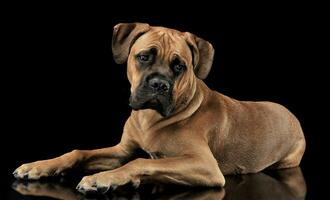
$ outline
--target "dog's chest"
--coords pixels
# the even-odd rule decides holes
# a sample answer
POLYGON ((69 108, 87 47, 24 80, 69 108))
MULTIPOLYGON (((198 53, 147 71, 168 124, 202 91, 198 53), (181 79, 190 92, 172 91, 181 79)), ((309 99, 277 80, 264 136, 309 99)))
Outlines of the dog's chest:
POLYGON ((140 142, 140 148, 152 159, 157 159, 175 156, 179 146, 179 150, 181 146, 177 143, 178 139, 172 130, 172 132, 171 132, 166 129, 162 130, 164 131, 150 132, 145 132, 142 135, 140 142))

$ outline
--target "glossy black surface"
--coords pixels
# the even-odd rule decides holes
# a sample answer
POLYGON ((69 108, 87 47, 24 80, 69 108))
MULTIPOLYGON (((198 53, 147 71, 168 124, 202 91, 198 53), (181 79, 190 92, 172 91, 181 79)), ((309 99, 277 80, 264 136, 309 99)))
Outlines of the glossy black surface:
POLYGON ((58 199, 72 200, 79 199, 132 199, 136 200, 143 199, 199 199, 220 200, 221 199, 240 199, 244 198, 255 199, 275 199, 300 200, 305 198, 306 194, 306 185, 300 168, 290 169, 270 172, 273 174, 262 173, 237 176, 226 176, 227 184, 225 188, 187 188, 171 185, 143 185, 136 190, 128 185, 110 192, 106 195, 92 195, 84 196, 75 190, 75 180, 62 178, 58 180, 36 181, 14 181, 12 185, 13 190, 9 194, 9 198, 30 199, 38 199, 41 195, 45 199, 53 198, 58 199))

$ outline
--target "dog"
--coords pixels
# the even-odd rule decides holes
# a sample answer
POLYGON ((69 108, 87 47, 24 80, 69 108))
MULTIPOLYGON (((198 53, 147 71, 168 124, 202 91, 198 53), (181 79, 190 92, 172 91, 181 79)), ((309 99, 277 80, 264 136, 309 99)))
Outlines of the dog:
POLYGON ((119 64, 127 63, 127 76, 131 86, 130 106, 133 110, 124 127, 121 140, 118 145, 112 147, 94 150, 75 150, 56 158, 34 162, 22 165, 14 171, 14 177, 21 179, 38 179, 42 177, 56 176, 78 167, 87 171, 99 173, 83 177, 77 188, 82 193, 94 192, 105 193, 110 189, 130 183, 137 188, 141 181, 152 181, 190 186, 221 187, 225 185, 225 174, 238 174, 255 173, 265 169, 279 169, 295 167, 299 165, 305 150, 305 138, 299 122, 295 116, 283 106, 270 102, 261 102, 239 101, 209 89, 202 80, 206 78, 210 71, 213 62, 214 50, 212 45, 207 41, 188 32, 183 32, 163 27, 151 26, 145 23, 120 23, 114 27, 112 41, 112 50, 115 62, 119 64), (149 154, 150 158, 134 158, 134 152, 141 150, 149 154))

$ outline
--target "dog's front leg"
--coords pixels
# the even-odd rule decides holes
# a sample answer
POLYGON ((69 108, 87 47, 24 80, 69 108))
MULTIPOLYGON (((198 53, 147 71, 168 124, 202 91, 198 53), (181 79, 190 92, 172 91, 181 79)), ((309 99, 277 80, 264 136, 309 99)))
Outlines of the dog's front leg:
POLYGON ((47 160, 43 160, 30 163, 24 164, 17 168, 13 173, 16 178, 25 179, 38 179, 42 177, 55 176, 66 172, 67 171, 76 167, 80 167, 88 171, 99 171, 113 169, 120 166, 130 157, 130 153, 120 144, 113 147, 106 148, 94 150, 75 150, 71 152, 65 154, 59 157, 47 160))
POLYGON ((192 186, 207 186, 211 187, 216 186, 224 186, 225 180, 220 170, 216 161, 213 157, 203 156, 188 156, 184 156, 171 158, 165 158, 153 160, 149 159, 142 159, 140 158, 130 162, 123 166, 114 170, 102 172, 89 176, 84 177, 78 185, 77 188, 81 193, 96 192, 104 193, 112 187, 114 188, 131 182, 135 186, 139 185, 140 181, 147 180, 166 183, 171 183, 192 186))

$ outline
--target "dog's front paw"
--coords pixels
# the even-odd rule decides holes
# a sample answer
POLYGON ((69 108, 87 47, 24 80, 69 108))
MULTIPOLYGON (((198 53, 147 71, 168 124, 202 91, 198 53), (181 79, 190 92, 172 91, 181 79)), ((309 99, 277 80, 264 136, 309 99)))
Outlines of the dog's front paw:
POLYGON ((111 184, 107 182, 102 181, 99 179, 95 177, 95 175, 93 176, 85 176, 78 185, 77 188, 78 191, 85 194, 88 193, 102 193, 102 194, 106 193, 109 189, 111 184))
POLYGON ((119 174, 112 172, 102 172, 97 174, 89 176, 85 176, 78 185, 77 187, 78 191, 85 194, 88 193, 100 193, 104 194, 105 193, 110 189, 115 189, 119 186, 125 185, 126 184, 130 182, 132 182, 136 188, 139 184, 139 180, 135 179, 133 179, 126 174, 119 174))
POLYGON ((24 164, 17 168, 13 173, 14 177, 18 179, 25 179, 36 180, 42 178, 40 177, 44 177, 53 176, 59 174, 59 172, 61 172, 54 162, 50 160, 46 160, 44 161, 39 161, 31 163, 24 164))

